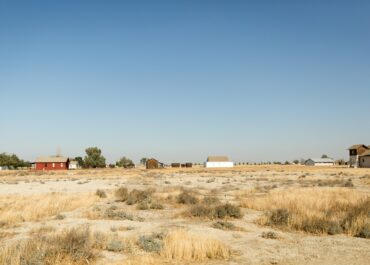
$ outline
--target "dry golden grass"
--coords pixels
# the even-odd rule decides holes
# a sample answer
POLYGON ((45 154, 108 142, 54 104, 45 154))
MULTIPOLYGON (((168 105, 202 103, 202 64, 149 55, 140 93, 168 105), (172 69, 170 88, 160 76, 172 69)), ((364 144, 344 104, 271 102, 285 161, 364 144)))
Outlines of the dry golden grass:
POLYGON ((368 195, 351 189, 341 188, 293 188, 286 190, 271 190, 268 194, 261 196, 257 196, 251 195, 244 198, 241 202, 242 207, 258 210, 269 211, 258 222, 263 225, 276 225, 295 230, 301 230, 314 233, 337 233, 344 232, 350 235, 356 235, 365 227, 370 223, 369 213, 370 207, 370 199, 368 195))
POLYGON ((24 180, 45 179, 59 179, 62 177, 65 179, 70 179, 87 176, 91 179, 106 179, 117 178, 117 176, 124 174, 126 178, 135 177, 139 175, 145 175, 146 179, 159 174, 178 173, 176 172, 197 174, 199 176, 209 176, 210 172, 212 175, 219 174, 230 173, 233 175, 238 172, 246 173, 263 172, 273 171, 280 172, 290 172, 295 173, 299 172, 304 173, 319 173, 332 174, 340 172, 345 175, 359 175, 370 174, 370 168, 348 168, 345 166, 323 167, 310 167, 298 165, 245 165, 243 166, 236 166, 232 169, 228 168, 215 168, 213 169, 196 166, 192 168, 169 168, 153 170, 147 170, 141 167, 130 169, 115 168, 93 169, 82 169, 71 171, 58 170, 54 171, 42 171, 20 170, 0 171, 0 181, 12 181, 16 178, 20 181, 24 180))
POLYGON ((77 265, 88 264, 96 258, 96 255, 92 248, 93 244, 90 232, 86 226, 69 230, 65 230, 57 234, 49 235, 37 234, 28 239, 19 240, 19 241, 4 245, 0 245, 0 264, 13 265, 37 264, 50 265, 77 265))
POLYGON ((38 221, 58 214, 61 212, 72 211, 78 208, 91 206, 100 199, 92 193, 79 194, 57 193, 47 193, 49 194, 22 196, 24 195, 11 195, 0 198, 0 224, 3 226, 10 226, 21 222, 30 221, 38 221))
MULTIPOLYGON (((161 258, 155 257, 154 257, 151 255, 146 255, 141 254, 140 256, 135 256, 131 257, 127 260, 123 262, 114 264, 114 265, 121 265, 121 264, 126 265, 152 265, 169 264, 165 261, 159 259, 161 258)), ((113 265, 113 264, 109 264, 112 265, 113 265)))
POLYGON ((230 249, 225 246, 224 244, 217 240, 198 235, 193 234, 182 230, 175 230, 169 232, 165 238, 163 248, 160 254, 163 258, 170 260, 197 261, 204 261, 208 259, 219 259, 224 260, 230 258, 230 249))

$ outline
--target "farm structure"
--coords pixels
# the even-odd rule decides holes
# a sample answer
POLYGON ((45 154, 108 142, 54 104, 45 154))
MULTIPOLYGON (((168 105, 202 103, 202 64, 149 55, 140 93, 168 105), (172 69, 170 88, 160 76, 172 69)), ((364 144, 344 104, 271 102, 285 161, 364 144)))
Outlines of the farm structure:
POLYGON ((65 157, 60 157, 56 156, 54 157, 50 156, 52 157, 40 157, 36 159, 35 165, 35 169, 38 170, 68 170, 69 168, 69 162, 70 162, 69 158, 65 157))
POLYGON ((370 150, 367 151, 363 153, 359 156, 359 167, 362 168, 370 168, 370 150))
POLYGON ((305 163, 306 166, 333 166, 334 164, 334 160, 330 158, 315 158, 311 159, 311 158, 305 161, 305 163))
POLYGON ((189 162, 188 162, 184 164, 178 163, 171 163, 171 167, 174 168, 181 168, 179 167, 184 168, 192 168, 193 164, 189 162))
POLYGON ((68 169, 73 170, 79 169, 80 167, 78 163, 78 161, 72 160, 71 160, 69 164, 68 169))
POLYGON ((234 163, 230 161, 228 157, 224 156, 209 156, 207 159, 206 163, 205 161, 205 167, 208 168, 222 168, 233 167, 234 165, 234 163))
POLYGON ((164 166, 164 164, 153 158, 152 159, 148 159, 146 162, 146 169, 154 169, 163 168, 164 166))
POLYGON ((358 145, 354 145, 349 148, 348 147, 349 153, 349 167, 351 167, 358 168, 356 167, 365 168, 370 168, 370 146, 367 146, 363 144, 356 144, 358 145))

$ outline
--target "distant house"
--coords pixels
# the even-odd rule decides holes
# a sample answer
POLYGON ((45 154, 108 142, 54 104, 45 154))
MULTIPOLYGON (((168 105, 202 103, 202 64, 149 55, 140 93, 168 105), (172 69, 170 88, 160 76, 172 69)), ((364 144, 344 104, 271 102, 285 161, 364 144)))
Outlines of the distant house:
POLYGON ((148 159, 146 162, 146 169, 154 169, 163 168, 164 166, 164 164, 153 158, 152 159, 148 159))
POLYGON ((68 169, 73 170, 79 169, 80 167, 78 161, 72 160, 69 162, 68 169))
POLYGON ((329 158, 312 158, 314 159, 309 159, 305 161, 305 165, 310 166, 333 166, 335 161, 333 159, 329 158))
POLYGON ((370 147, 369 150, 366 151, 359 156, 359 167, 362 168, 370 168, 370 147))
POLYGON ((66 157, 52 156, 50 157, 40 157, 36 159, 35 164, 35 169, 38 170, 68 170, 69 168, 69 164, 70 160, 66 157))
POLYGON ((194 165, 192 163, 188 162, 183 164, 179 163, 171 163, 171 167, 174 168, 181 168, 179 167, 184 168, 190 168, 194 165))
POLYGON ((352 146, 348 148, 349 152, 349 167, 353 167, 355 168, 359 167, 370 168, 370 146, 367 146, 363 144, 358 144, 352 146))
POLYGON ((206 163, 205 161, 205 167, 208 168, 222 168, 233 167, 234 165, 234 163, 230 161, 228 157, 224 156, 209 156, 207 159, 206 163))

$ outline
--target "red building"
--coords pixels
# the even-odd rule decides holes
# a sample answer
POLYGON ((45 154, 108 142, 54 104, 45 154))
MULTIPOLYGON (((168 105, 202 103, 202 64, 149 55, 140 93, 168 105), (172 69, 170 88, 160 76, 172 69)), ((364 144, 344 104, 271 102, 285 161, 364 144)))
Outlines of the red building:
POLYGON ((38 170, 68 170, 69 166, 69 159, 65 157, 38 157, 35 163, 35 169, 38 170))

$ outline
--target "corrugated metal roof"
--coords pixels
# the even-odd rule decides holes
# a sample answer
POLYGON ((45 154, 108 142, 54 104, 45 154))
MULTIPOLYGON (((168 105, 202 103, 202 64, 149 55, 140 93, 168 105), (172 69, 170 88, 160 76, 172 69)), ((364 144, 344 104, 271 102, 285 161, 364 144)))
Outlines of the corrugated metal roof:
POLYGON ((59 163, 64 163, 68 161, 68 158, 66 157, 55 157, 52 156, 48 157, 39 157, 36 159, 36 163, 50 163, 54 162, 59 163))
POLYGON ((313 158, 308 160, 311 160, 316 163, 333 163, 334 161, 333 159, 329 158, 313 158))
POLYGON ((229 160, 227 156, 210 156, 207 158, 207 162, 229 162, 229 160))

